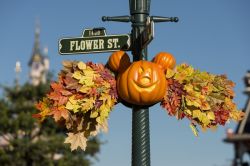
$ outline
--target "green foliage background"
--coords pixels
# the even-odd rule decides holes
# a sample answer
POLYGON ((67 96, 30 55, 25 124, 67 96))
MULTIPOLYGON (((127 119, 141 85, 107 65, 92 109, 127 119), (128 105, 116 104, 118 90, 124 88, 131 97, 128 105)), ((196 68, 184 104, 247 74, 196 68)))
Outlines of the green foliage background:
POLYGON ((43 97, 49 89, 49 80, 47 84, 41 84, 35 87, 27 83, 20 86, 16 86, 2 87, 4 92, 4 93, 0 99, 0 138, 8 143, 0 146, 0 165, 3 166, 72 166, 79 165, 86 166, 93 165, 93 161, 97 161, 97 154, 100 150, 101 141, 96 137, 92 138, 88 143, 86 151, 78 150, 71 153, 69 146, 63 143, 66 135, 64 129, 59 126, 51 119, 45 120, 41 125, 36 119, 32 118, 32 114, 38 113, 33 104, 43 97), (56 160, 56 156, 61 156, 58 158, 56 160))

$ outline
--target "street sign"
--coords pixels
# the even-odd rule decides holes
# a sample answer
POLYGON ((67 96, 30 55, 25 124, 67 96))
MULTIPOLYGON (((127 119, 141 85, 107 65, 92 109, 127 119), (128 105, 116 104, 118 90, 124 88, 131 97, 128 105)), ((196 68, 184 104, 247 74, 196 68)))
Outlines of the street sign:
POLYGON ((144 48, 153 40, 154 36, 154 23, 151 19, 151 22, 150 19, 148 19, 147 24, 144 30, 141 34, 141 44, 142 48, 144 48))
POLYGON ((120 50, 129 50, 130 48, 130 35, 126 34, 122 35, 106 35, 106 31, 105 28, 95 28, 93 29, 86 29, 83 31, 83 35, 82 37, 70 38, 64 38, 59 41, 59 53, 63 55, 68 54, 80 54, 95 53, 108 52, 120 50))

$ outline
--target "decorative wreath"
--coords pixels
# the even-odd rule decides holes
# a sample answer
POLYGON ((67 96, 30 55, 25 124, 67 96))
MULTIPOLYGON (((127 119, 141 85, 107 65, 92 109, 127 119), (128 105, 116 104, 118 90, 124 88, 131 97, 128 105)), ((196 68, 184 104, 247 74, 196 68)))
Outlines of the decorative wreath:
POLYGON ((176 60, 171 54, 164 52, 157 54, 151 62, 143 60, 131 63, 129 57, 125 51, 117 51, 112 54, 109 59, 106 67, 102 64, 87 63, 75 61, 66 61, 62 63, 64 67, 58 75, 58 82, 51 83, 51 90, 44 99, 35 105, 40 112, 32 116, 43 121, 47 117, 52 116, 57 123, 64 124, 68 131, 68 136, 64 143, 71 143, 71 150, 75 150, 79 147, 85 151, 87 141, 90 136, 94 136, 101 131, 108 131, 108 125, 107 120, 111 111, 115 104, 119 101, 126 103, 138 105, 152 105, 160 102, 162 107, 167 111, 169 116, 174 116, 178 119, 186 118, 190 120, 190 126, 195 135, 199 135, 197 127, 204 129, 213 128, 219 125, 223 125, 231 119, 236 121, 240 121, 244 117, 244 113, 237 109, 236 105, 233 101, 234 93, 233 91, 234 83, 227 79, 226 75, 214 75, 207 72, 201 72, 186 64, 182 64, 175 66, 176 60))

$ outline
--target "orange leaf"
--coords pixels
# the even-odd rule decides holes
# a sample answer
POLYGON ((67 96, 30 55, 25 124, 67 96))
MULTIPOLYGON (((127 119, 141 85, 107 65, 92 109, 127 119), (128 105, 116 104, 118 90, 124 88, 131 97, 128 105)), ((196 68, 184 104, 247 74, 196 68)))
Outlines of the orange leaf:
POLYGON ((54 107, 53 110, 49 115, 53 115, 53 119, 54 117, 55 121, 59 121, 61 118, 65 118, 63 119, 67 120, 69 116, 68 112, 64 107, 60 107, 58 108, 54 107))
POLYGON ((54 82, 50 84, 51 88, 55 91, 59 91, 63 89, 63 86, 61 84, 54 82))

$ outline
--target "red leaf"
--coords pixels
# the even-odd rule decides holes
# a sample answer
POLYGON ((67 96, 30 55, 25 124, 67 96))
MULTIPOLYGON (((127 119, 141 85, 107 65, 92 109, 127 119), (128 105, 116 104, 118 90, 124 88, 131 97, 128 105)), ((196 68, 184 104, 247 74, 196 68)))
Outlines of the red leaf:
POLYGON ((220 124, 221 125, 225 125, 225 124, 229 118, 230 115, 228 110, 222 109, 224 108, 219 108, 218 110, 214 112, 215 116, 215 122, 220 124))
POLYGON ((32 114, 32 117, 38 119, 39 119, 43 116, 40 115, 40 113, 36 114, 32 114))

